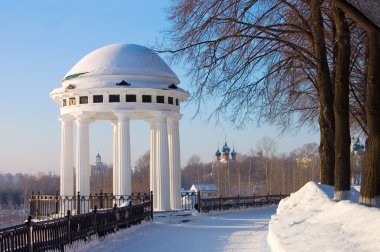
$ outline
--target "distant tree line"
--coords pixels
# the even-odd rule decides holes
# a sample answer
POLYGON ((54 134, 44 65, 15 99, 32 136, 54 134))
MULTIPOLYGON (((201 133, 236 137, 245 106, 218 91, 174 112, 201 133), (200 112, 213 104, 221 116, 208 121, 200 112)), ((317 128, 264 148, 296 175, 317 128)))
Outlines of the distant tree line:
MULTIPOLYGON (((262 194, 288 194, 297 190, 309 181, 320 182, 320 162, 318 152, 318 146, 315 144, 307 144, 287 154, 275 155, 275 148, 265 150, 259 145, 257 151, 253 151, 248 155, 239 155, 236 161, 223 162, 217 161, 203 163, 198 155, 192 155, 182 170, 182 188, 189 189, 192 184, 216 184, 218 194, 228 196, 262 194)), ((273 147, 275 147, 274 141, 269 138, 265 138, 261 141, 272 141, 273 147)))
MULTIPOLYGON (((286 154, 277 154, 276 149, 276 143, 271 137, 263 137, 257 144, 256 150, 251 150, 249 154, 238 154, 237 160, 226 163, 213 161, 203 162, 198 155, 192 155, 182 167, 181 178, 182 189, 188 190, 194 184, 215 184, 217 188, 217 194, 226 195, 279 194, 287 194, 296 191, 309 181, 320 182, 320 161, 317 143, 306 144, 286 154)), ((29 197, 32 193, 49 194, 54 194, 58 192, 60 183, 59 176, 49 176, 41 173, 37 175, 19 174, 0 174, 0 203, 2 208, 11 209, 15 206, 29 208, 29 197)), ((149 192, 150 176, 150 159, 149 150, 135 162, 132 172, 132 192, 149 192)), ((112 193, 112 165, 107 169, 90 177, 90 187, 92 195, 100 193, 112 193)), ((357 154, 352 153, 352 183, 359 183, 364 163, 363 157, 357 154)))
POLYGON ((39 192, 42 194, 55 194, 59 189, 59 176, 49 176, 45 174, 40 173, 37 175, 23 174, 19 173, 15 174, 5 173, 7 174, 0 174, 0 203, 2 208, 6 207, 10 205, 15 205, 19 206, 23 205, 27 207, 29 204, 29 197, 33 192, 35 193, 39 192))

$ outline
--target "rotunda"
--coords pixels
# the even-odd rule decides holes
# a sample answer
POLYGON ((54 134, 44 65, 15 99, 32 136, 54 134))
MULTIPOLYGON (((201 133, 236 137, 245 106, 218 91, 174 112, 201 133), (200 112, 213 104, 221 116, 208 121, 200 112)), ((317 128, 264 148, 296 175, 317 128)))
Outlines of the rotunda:
POLYGON ((131 149, 129 121, 134 120, 144 120, 150 124, 150 188, 154 193, 154 209, 159 210, 179 209, 181 205, 180 198, 180 145, 179 136, 180 104, 188 98, 189 93, 178 87, 180 81, 176 75, 156 53, 145 47, 132 44, 114 44, 97 49, 84 57, 64 76, 61 87, 53 90, 50 94, 52 99, 60 104, 61 138, 61 153, 60 174, 61 178, 60 195, 74 195, 74 186, 73 165, 76 169, 75 189, 82 195, 90 195, 89 125, 96 120, 109 120, 113 126, 113 195, 131 195, 131 149), (72 142, 73 122, 76 126, 76 148, 75 163, 72 142))

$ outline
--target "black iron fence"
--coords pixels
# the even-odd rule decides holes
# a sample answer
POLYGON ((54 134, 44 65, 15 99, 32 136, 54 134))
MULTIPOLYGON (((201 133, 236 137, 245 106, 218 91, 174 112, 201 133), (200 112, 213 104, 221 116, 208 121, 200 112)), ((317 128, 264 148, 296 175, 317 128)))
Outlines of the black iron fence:
POLYGON ((152 195, 148 193, 133 193, 130 195, 114 195, 110 193, 102 193, 86 196, 80 195, 79 192, 75 195, 71 196, 62 196, 58 194, 52 195, 42 195, 38 192, 37 194, 32 193, 29 200, 30 206, 30 215, 35 219, 51 219, 64 217, 69 209, 73 215, 88 213, 94 210, 95 208, 100 209, 111 209, 115 204, 119 206, 127 206, 131 201, 133 205, 139 204, 143 202, 149 201, 152 195))
POLYGON ((201 197, 202 193, 200 192, 181 192, 182 202, 182 208, 186 210, 191 210, 195 209, 201 212, 206 212, 220 210, 227 210, 232 208, 253 207, 258 207, 270 205, 277 204, 284 198, 290 195, 277 194, 279 195, 263 195, 243 196, 221 197, 201 197))
POLYGON ((191 210, 195 209, 195 207, 198 201, 198 196, 197 192, 189 191, 185 191, 187 192, 181 192, 181 208, 185 210, 191 210))
POLYGON ((0 252, 17 251, 23 251, 30 252, 52 250, 56 250, 63 251, 66 246, 70 246, 73 242, 81 240, 85 241, 94 235, 103 236, 109 233, 117 231, 119 229, 127 228, 133 225, 139 224, 144 220, 153 220, 153 215, 152 196, 149 200, 134 204, 130 200, 127 206, 118 207, 115 205, 110 209, 99 209, 95 206, 91 212, 75 215, 71 215, 70 209, 64 218, 53 219, 51 220, 34 222, 31 215, 25 224, 11 227, 0 230, 0 252))

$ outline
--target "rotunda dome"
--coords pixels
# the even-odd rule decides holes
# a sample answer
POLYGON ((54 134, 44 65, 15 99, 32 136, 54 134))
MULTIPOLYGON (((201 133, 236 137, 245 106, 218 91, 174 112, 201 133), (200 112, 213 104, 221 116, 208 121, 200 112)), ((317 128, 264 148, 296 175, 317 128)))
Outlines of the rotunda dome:
POLYGON ((175 88, 180 81, 176 75, 164 61, 152 50, 142 46, 133 44, 113 44, 95 50, 85 56, 67 73, 62 81, 62 86, 65 88, 69 86, 79 89, 95 88, 114 87, 119 83, 132 87, 145 88, 169 88, 167 87, 175 88))

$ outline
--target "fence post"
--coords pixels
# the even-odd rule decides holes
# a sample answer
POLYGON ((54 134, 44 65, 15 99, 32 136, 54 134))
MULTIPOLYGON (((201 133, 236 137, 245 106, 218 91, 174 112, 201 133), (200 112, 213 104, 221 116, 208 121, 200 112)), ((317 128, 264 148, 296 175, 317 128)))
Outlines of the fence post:
MULTIPOLYGON (((58 190, 57 190, 55 198, 55 214, 58 214, 59 212, 59 194, 58 190)), ((61 217, 61 214, 60 215, 61 217)))
POLYGON ((103 196, 103 193, 101 189, 99 196, 99 200, 100 202, 99 203, 100 207, 99 205, 100 209, 102 209, 104 208, 103 196))
POLYGON ((199 214, 201 211, 201 206, 202 208, 201 203, 201 191, 196 192, 198 193, 197 196, 198 210, 199 214))
POLYGON ((78 190, 77 195, 77 203, 76 210, 76 214, 80 214, 81 209, 79 208, 81 208, 80 205, 81 201, 80 203, 80 193, 78 190))
POLYGON ((32 216, 29 215, 27 221, 27 230, 28 228, 27 240, 28 250, 29 252, 33 252, 33 246, 32 235, 33 229, 32 220, 32 216))
POLYGON ((29 197, 30 211, 30 215, 33 215, 31 216, 35 215, 36 207, 36 202, 35 198, 34 191, 32 191, 32 194, 30 198, 29 197))
POLYGON ((132 201, 133 200, 129 201, 129 208, 128 206, 129 210, 129 214, 128 216, 130 219, 129 227, 132 226, 133 222, 133 210, 132 201))
POLYGON ((114 215, 115 223, 114 231, 117 231, 118 229, 119 214, 118 213, 117 204, 114 204, 113 211, 114 215))
POLYGON ((237 197, 239 209, 240 209, 240 205, 241 207, 240 202, 240 195, 238 193, 237 197))
POLYGON ((219 201, 219 211, 221 211, 222 207, 222 197, 220 194, 219 201))
POLYGON ((40 206, 41 208, 40 204, 40 200, 39 202, 40 196, 40 191, 38 191, 37 196, 37 200, 36 215, 37 220, 39 218, 40 206))
POLYGON ((153 221, 153 212, 154 208, 153 204, 153 200, 154 194, 153 196, 153 191, 151 191, 150 196, 150 202, 151 210, 150 208, 151 214, 151 221, 153 221))
POLYGON ((97 215, 97 206, 94 206, 93 212, 94 216, 94 225, 93 223, 94 227, 94 234, 95 232, 98 236, 99 234, 98 235, 98 230, 97 215))
POLYGON ((71 211, 69 210, 67 210, 67 214, 66 218, 68 219, 67 231, 67 235, 68 243, 71 244, 72 244, 72 240, 71 225, 71 211))

